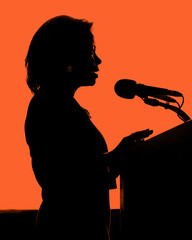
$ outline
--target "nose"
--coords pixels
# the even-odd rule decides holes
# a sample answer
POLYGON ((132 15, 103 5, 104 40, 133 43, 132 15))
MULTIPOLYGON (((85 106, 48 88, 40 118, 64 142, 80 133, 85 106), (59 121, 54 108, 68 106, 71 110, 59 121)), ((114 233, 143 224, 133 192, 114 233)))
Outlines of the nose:
POLYGON ((95 63, 98 65, 102 63, 102 61, 97 55, 96 53, 95 56, 95 63))

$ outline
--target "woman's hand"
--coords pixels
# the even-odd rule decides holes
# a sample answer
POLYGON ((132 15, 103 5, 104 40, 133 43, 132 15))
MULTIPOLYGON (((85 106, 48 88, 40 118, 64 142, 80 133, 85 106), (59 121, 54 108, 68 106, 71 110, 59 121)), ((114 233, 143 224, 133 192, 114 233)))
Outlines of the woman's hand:
POLYGON ((110 170, 110 172, 113 177, 117 177, 120 173, 120 167, 124 164, 127 159, 129 155, 129 148, 134 145, 144 141, 144 139, 150 136, 153 132, 153 130, 146 129, 146 130, 136 132, 122 139, 122 140, 116 148, 112 151, 106 154, 107 160, 107 164, 110 170))
POLYGON ((144 139, 150 136, 153 132, 153 130, 146 129, 146 130, 136 132, 122 139, 122 140, 119 144, 116 149, 119 153, 120 154, 126 151, 127 151, 128 148, 134 145, 144 141, 144 139))

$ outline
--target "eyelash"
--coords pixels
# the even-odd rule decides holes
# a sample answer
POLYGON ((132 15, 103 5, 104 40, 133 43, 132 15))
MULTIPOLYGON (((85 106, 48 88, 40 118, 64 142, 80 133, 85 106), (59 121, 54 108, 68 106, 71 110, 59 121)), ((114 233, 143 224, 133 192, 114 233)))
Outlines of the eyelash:
POLYGON ((93 44, 92 49, 92 53, 95 53, 96 49, 96 48, 93 44))

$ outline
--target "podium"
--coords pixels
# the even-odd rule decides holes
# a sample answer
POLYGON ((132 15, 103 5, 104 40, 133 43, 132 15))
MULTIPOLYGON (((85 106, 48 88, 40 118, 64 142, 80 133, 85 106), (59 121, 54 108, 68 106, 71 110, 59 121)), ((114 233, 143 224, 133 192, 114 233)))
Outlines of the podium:
POLYGON ((121 202, 121 240, 144 239, 175 239, 187 239, 191 238, 191 212, 192 199, 191 195, 192 189, 191 181, 192 141, 192 122, 191 120, 178 126, 135 146, 129 149, 129 154, 125 165, 122 167, 120 176, 121 182, 120 196, 121 202))

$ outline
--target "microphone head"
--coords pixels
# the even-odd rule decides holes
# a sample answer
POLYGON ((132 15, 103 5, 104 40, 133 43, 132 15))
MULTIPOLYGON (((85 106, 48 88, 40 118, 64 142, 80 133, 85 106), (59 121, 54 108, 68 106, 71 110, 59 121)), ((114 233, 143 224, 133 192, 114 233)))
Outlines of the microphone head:
POLYGON ((117 82, 116 83, 114 89, 115 89, 115 93, 120 97, 128 99, 132 99, 134 98, 136 94, 135 95, 136 91, 136 81, 127 79, 122 79, 117 82))

